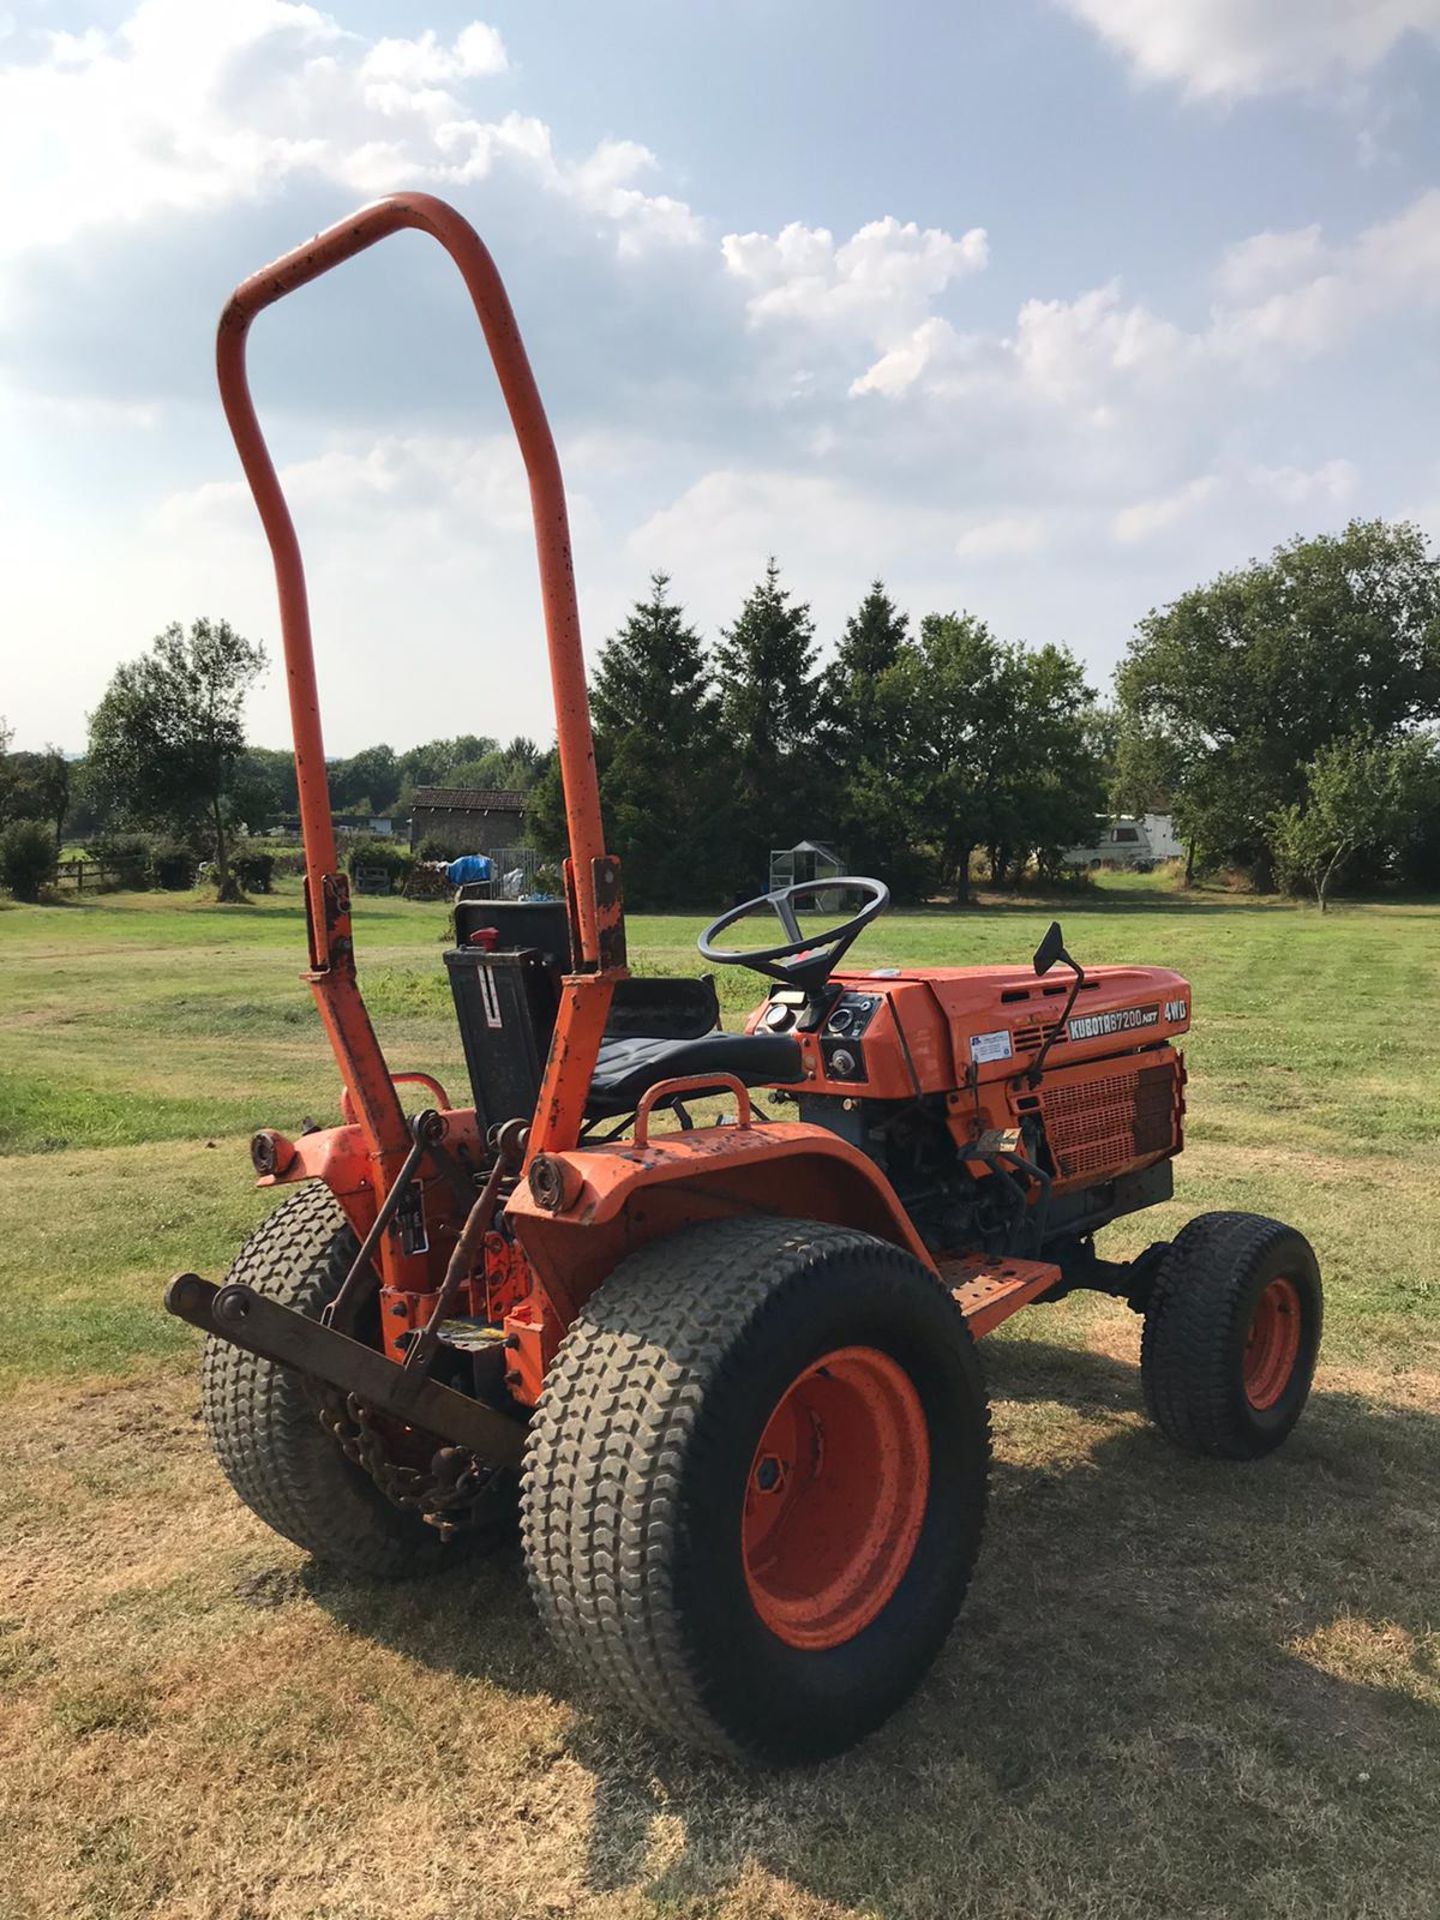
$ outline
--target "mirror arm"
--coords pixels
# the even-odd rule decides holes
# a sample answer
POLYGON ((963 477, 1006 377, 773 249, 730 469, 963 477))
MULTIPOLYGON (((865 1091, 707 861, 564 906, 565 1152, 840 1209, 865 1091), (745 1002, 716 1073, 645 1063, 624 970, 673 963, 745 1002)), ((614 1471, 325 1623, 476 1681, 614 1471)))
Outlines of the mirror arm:
POLYGON ((1073 969, 1075 977, 1058 1023, 1053 1026, 1050 1035, 1042 1041, 1042 1045, 1026 1076, 1028 1086, 1033 1090, 1039 1085, 1048 1054, 1055 1042, 1063 1033, 1075 1005, 1079 992, 1085 983, 1085 972, 1062 947, 1057 958, 1073 969))

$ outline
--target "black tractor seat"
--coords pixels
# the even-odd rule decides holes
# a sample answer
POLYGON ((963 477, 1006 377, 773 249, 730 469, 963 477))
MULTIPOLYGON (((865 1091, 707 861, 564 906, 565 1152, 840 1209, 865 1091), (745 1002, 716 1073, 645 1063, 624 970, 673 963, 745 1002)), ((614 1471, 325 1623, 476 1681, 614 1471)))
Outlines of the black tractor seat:
MULTIPOLYGON (((461 901, 454 908, 457 945, 445 953, 476 1107, 482 1129, 531 1114, 538 1094, 566 968, 571 964, 568 923, 562 902, 461 901)), ((585 1110, 587 1120, 613 1119, 632 1113, 647 1090, 662 1080, 711 1073, 732 1075, 747 1086, 796 1083, 804 1065, 798 1044, 786 1035, 719 1032, 720 1011, 714 980, 632 975, 616 983, 585 1110)))
POLYGON ((713 1073, 731 1075, 747 1087, 798 1082, 803 1072, 801 1049, 794 1039, 786 1035, 712 1032, 686 1039, 632 1037, 603 1039, 585 1108, 587 1119, 614 1117, 633 1112, 646 1091, 663 1080, 713 1073))

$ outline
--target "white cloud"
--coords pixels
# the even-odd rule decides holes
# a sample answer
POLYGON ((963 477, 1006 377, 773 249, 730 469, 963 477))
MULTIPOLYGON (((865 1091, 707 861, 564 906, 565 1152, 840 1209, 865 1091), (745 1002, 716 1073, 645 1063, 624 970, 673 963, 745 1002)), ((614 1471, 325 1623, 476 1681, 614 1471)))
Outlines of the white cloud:
POLYGON ((1314 226, 1289 234, 1264 234, 1231 250, 1222 264, 1221 281, 1225 290, 1259 296, 1216 310, 1208 344, 1221 357, 1259 364, 1283 355, 1324 353, 1341 345, 1363 325, 1388 312, 1406 308, 1424 311, 1440 307, 1440 190, 1431 189, 1395 216, 1365 229, 1348 246, 1328 247, 1314 226))
POLYGON ((955 552, 963 559, 983 560, 1029 554, 1037 551, 1045 544, 1045 528, 1041 517, 1033 514, 1017 514, 978 521, 966 528, 956 541, 955 552))
POLYGON ((1241 302, 1271 293, 1276 286, 1291 284, 1320 268, 1326 258, 1319 224, 1314 224, 1298 230, 1261 232, 1232 245, 1222 257, 1216 278, 1224 295, 1241 302))
POLYGON ((1194 347, 1181 330, 1140 305, 1122 303, 1118 284, 1112 282, 1070 301, 1027 301, 1019 312, 1013 351, 1022 380, 1030 389, 1054 400, 1096 409, 1116 378, 1138 386, 1165 384, 1178 373, 1194 347))
POLYGON ((746 307, 752 325, 789 322, 889 347, 926 319, 933 301, 957 279, 985 268, 989 246, 983 228, 972 228, 960 236, 887 217, 864 225, 838 246, 830 230, 790 223, 777 234, 727 234, 720 243, 726 270, 746 288, 746 307))
POLYGON ((1142 541, 1190 517, 1207 501, 1214 497, 1220 484, 1217 476, 1206 473, 1165 495, 1124 507, 1114 515, 1112 527, 1115 538, 1124 545, 1142 541))
POLYGON ((611 139, 600 142, 587 159, 571 170, 568 187, 580 204, 615 221, 620 230, 621 253, 638 252, 651 242, 698 244, 704 236, 704 225, 685 202, 665 195, 648 195, 634 183, 657 168, 656 156, 646 147, 631 141, 611 139))
POLYGON ((1214 273, 1218 298, 1205 324, 1185 329, 1142 303, 1126 299, 1117 280, 1067 299, 1025 300, 1006 335, 964 334, 934 314, 893 341, 848 387, 849 394, 897 402, 914 393, 955 402, 980 399, 1042 404, 1088 429, 1109 430, 1128 410, 1211 397, 1232 374, 1282 378, 1296 362, 1341 348, 1364 327, 1389 314, 1440 311, 1440 189, 1431 189, 1389 219, 1375 223, 1344 244, 1329 243, 1318 226, 1254 235, 1226 250, 1214 273))
POLYGON ((1248 479, 1255 490, 1289 506, 1329 505, 1339 506, 1352 497, 1357 487, 1358 475, 1355 465, 1343 458, 1334 458, 1315 468, 1253 466, 1248 471, 1248 479))
MULTIPOLYGON (((292 510, 332 537, 338 526, 367 543, 373 536, 376 515, 391 529, 397 513, 429 525, 437 507, 444 506, 446 519, 471 525, 476 546, 494 535, 530 532, 531 523, 522 467, 514 439, 507 434, 471 439, 421 434, 345 440, 314 456, 287 464, 279 475, 292 510)), ((155 509, 150 523, 155 533, 182 541, 201 534, 250 534, 257 522, 248 484, 237 481, 210 482, 166 498, 155 509)))
POLYGON ((1196 96, 1235 98, 1283 90, 1309 90, 1370 72, 1410 33, 1440 41, 1440 0, 1059 0, 1068 10, 1097 31, 1145 81, 1177 83, 1196 96))
POLYGON ((788 578, 810 584, 822 570, 842 579, 853 573, 853 599, 858 600, 871 576, 898 556, 950 544, 956 517, 946 509, 886 500, 870 486, 848 478, 770 468, 729 467, 708 472, 632 531, 627 543, 637 565, 673 567, 689 593, 723 606, 737 604, 772 551, 780 556, 788 578))
MULTIPOLYGON (((281 464, 280 479, 302 538, 329 744, 340 752, 377 737, 399 743, 461 728, 507 734, 523 730, 548 739, 554 723, 544 673, 543 625, 536 585, 532 521, 524 472, 513 437, 504 432, 474 438, 444 434, 345 435, 313 456, 281 464)), ((111 594, 146 607, 120 651, 134 653, 165 617, 163 607, 198 610, 214 605, 214 583, 223 582, 226 616, 269 647, 273 667, 253 704, 256 738, 285 739, 284 689, 270 560, 247 485, 228 479, 173 493, 141 518, 128 554, 113 557, 106 572, 111 594), (163 596, 134 576, 147 568, 153 579, 156 555, 165 555, 163 596)), ((572 536, 583 560, 605 548, 583 480, 588 460, 572 458, 569 502, 572 536)), ((594 567, 582 583, 598 584, 594 567)))
POLYGON ((304 63, 341 45, 339 30, 311 7, 282 0, 243 0, 221 7, 197 7, 180 0, 143 0, 115 34, 60 35, 48 40, 48 58, 0 66, 0 180, 7 185, 0 251, 62 245, 85 227, 102 227, 165 210, 204 208, 229 198, 250 196, 320 151, 307 139, 258 130, 224 108, 220 96, 226 75, 245 54, 262 45, 286 61, 304 63))
POLYGON ((963 333, 935 315, 896 342, 849 385, 851 396, 875 395, 895 402, 913 393, 957 404, 1037 409, 1067 418, 1083 430, 1107 430, 1128 407, 1172 395, 1205 360, 1206 343, 1139 303, 1127 301, 1115 280, 1067 299, 1023 301, 1007 333, 963 333))
POLYGON ((443 188, 482 180, 503 165, 608 224, 622 253, 699 240, 701 226, 682 201, 647 192, 635 182, 655 166, 654 156, 636 143, 607 141, 578 161, 559 156, 545 123, 513 112, 477 114, 469 94, 507 72, 508 60, 499 32, 482 21, 470 22, 446 45, 431 31, 369 42, 315 7, 295 0, 230 0, 207 6, 192 0, 141 0, 116 31, 42 36, 42 57, 0 63, 0 181, 7 183, 0 255, 63 246, 81 232, 256 200, 293 179, 335 182, 369 193, 419 185, 443 188))
MULTIPOLYGON (((970 596, 1003 630, 1114 648, 1135 610, 1303 524, 1328 523, 1360 492, 1357 473, 1325 435, 1325 408, 1287 395, 1300 360, 1338 350, 1377 321, 1440 307, 1440 192, 1352 235, 1309 226, 1252 235, 1213 264, 1211 312, 1176 318, 1119 280, 1014 302, 1007 319, 965 312, 989 253, 983 228, 952 232, 886 216, 847 236, 804 223, 723 238, 677 196, 647 147, 619 136, 576 151, 520 98, 499 34, 485 25, 376 40, 302 0, 142 0, 114 31, 0 38, 0 255, 9 254, 0 308, 12 387, 0 395, 16 452, 0 482, 0 627, 32 636, 6 701, 23 723, 79 745, 77 721, 114 664, 169 618, 209 607, 274 641, 273 585, 248 492, 230 479, 152 500, 175 476, 235 473, 210 389, 209 316, 232 277, 321 223, 355 194, 423 184, 478 212, 512 283, 570 477, 579 575, 591 643, 610 630, 648 569, 665 564, 703 629, 728 620, 772 549, 830 638, 878 569, 915 612, 970 596), (52 657, 80 633, 79 693, 59 690, 52 657), (46 533, 43 516, 64 497, 67 523, 46 533)), ((465 381, 457 411, 432 411, 441 362, 480 352, 464 304, 375 270, 362 319, 316 348, 322 316, 255 368, 306 548, 337 747, 390 728, 397 740, 431 731, 437 697, 483 731, 548 727, 525 486, 488 380, 465 381), (395 433, 393 403, 435 430, 395 433), (397 647, 416 668, 392 694, 397 647), (415 355, 404 329, 423 320, 427 351, 415 355)), ((258 737, 283 735, 283 683, 273 674, 258 737)))
POLYGON ((415 38, 382 38, 369 49, 360 65, 362 82, 395 83, 405 87, 430 87, 459 79, 504 73, 509 63, 501 37, 492 26, 475 21, 462 30, 451 47, 445 47, 430 28, 415 38))
POLYGON ((933 374, 954 360, 960 344, 960 337, 948 321, 933 315, 893 346, 852 382, 849 391, 853 397, 871 393, 894 396, 906 392, 927 373, 933 374))
POLYGON ((1127 505, 1114 514, 1110 525, 1113 536, 1121 545, 1134 545, 1191 522, 1213 503, 1233 511, 1267 504, 1288 507, 1337 508, 1353 494, 1358 476, 1351 462, 1337 457, 1315 468, 1251 466, 1203 473, 1168 493, 1127 505))

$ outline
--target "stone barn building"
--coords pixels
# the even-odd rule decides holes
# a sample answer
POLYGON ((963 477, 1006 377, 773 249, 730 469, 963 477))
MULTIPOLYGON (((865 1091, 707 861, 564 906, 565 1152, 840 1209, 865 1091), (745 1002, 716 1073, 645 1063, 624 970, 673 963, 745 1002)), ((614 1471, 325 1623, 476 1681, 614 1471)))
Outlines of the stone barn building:
POLYGON ((456 852, 498 853, 524 844, 525 796, 517 790, 427 787, 415 790, 410 822, 410 844, 413 850, 432 834, 454 845, 456 852))

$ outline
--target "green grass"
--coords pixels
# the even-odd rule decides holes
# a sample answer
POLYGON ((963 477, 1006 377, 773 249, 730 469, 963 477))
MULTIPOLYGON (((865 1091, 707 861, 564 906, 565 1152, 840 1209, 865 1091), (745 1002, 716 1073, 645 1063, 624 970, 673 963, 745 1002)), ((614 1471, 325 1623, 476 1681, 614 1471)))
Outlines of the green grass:
MULTIPOLYGON (((70 905, 0 911, 0 1152, 7 1156, 5 1258, 37 1288, 36 1319, 26 1334, 0 1330, 0 1380, 50 1365, 81 1373, 167 1350, 181 1338, 147 1309, 156 1279, 178 1264, 219 1268, 257 1210, 243 1144, 255 1127, 334 1118, 337 1080, 301 971, 306 943, 297 886, 237 909, 164 894, 114 895, 70 905)), ((1440 971, 1432 957, 1440 916, 1433 907, 1343 908, 1329 915, 1208 895, 1188 901, 1133 885, 1157 876, 1111 876, 1117 887, 1061 907, 1071 947, 1084 962, 1157 961, 1179 968, 1194 984, 1189 1143, 1170 1220, 1215 1204, 1294 1214, 1320 1243, 1335 1297, 1331 1337, 1357 1357, 1374 1353, 1405 1329, 1429 1341, 1440 1302, 1428 1252, 1440 1233, 1440 971)), ((463 1098, 464 1073, 443 964, 444 905, 364 898, 356 903, 357 943, 368 1000, 394 1067, 432 1070, 463 1098)), ((1051 916, 1046 905, 1004 905, 963 912, 889 914, 866 935, 853 957, 874 964, 962 964, 1024 958, 1051 916)), ((637 969, 694 972, 696 919, 637 915, 628 929, 637 969)), ((736 1020, 758 995, 755 977, 739 967, 718 972, 726 1018, 736 1020)), ((1117 1246, 1152 1227, 1149 1219, 1115 1233, 1117 1246)))
MULTIPOLYGON (((1162 876, 1118 876, 1058 910, 1079 959, 1167 963, 1193 981, 1188 1137, 1172 1205, 1109 1230, 1118 1254, 1212 1206, 1264 1210, 1295 1221, 1317 1244, 1328 1291, 1323 1367, 1302 1427, 1274 1460, 1245 1469, 1178 1456, 1146 1424, 1137 1389, 1138 1323, 1119 1303, 1081 1297, 1016 1318, 983 1348, 996 1422, 995 1498, 978 1581, 958 1628, 916 1702, 873 1741, 831 1767, 778 1777, 736 1775, 654 1742, 555 1668, 509 1554, 420 1590, 378 1593, 330 1581, 241 1509, 214 1471, 196 1422, 192 1335, 158 1309, 163 1280, 184 1266, 216 1276, 271 1201, 252 1187, 245 1139, 255 1125, 335 1116, 336 1077, 304 985, 304 926, 295 887, 241 909, 156 894, 0 910, 0 1372, 8 1445, 0 1486, 0 1818, 24 1838, 0 1893, 2 1920, 141 1920, 159 1914, 324 1920, 660 1920, 1434 1920, 1440 1807, 1440 1532, 1434 1489, 1440 1450, 1440 909, 1415 905, 1313 910, 1165 890, 1162 876)), ((442 960, 443 906, 360 899, 355 913, 363 982, 392 1061, 464 1085, 442 960)), ((1024 960, 1052 910, 1026 903, 886 917, 855 955, 875 965, 1024 960)), ((636 966, 695 972, 695 918, 632 918, 636 966)), ((729 968, 719 978, 728 1019, 758 997, 751 975, 729 968)))

